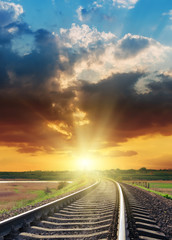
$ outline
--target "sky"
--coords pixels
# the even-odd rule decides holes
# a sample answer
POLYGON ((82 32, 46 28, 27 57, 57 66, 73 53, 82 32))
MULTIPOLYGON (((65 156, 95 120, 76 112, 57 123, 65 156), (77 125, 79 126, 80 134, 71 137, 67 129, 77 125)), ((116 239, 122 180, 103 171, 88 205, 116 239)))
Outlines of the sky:
POLYGON ((8 0, 0 2, 0 171, 60 170, 99 169, 138 169, 142 167, 158 169, 172 168, 172 25, 172 0, 166 0, 60 0, 8 0))

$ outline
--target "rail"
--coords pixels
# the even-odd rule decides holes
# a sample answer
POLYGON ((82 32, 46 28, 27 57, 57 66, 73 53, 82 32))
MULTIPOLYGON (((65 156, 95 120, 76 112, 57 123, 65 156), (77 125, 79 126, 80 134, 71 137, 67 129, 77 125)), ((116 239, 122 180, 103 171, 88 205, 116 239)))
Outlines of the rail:
POLYGON ((116 182, 117 186, 118 186, 119 194, 119 217, 118 222, 119 220, 118 227, 118 238, 116 239, 120 240, 124 240, 128 239, 126 237, 126 228, 125 213, 125 206, 124 199, 123 195, 122 190, 118 182, 116 182))

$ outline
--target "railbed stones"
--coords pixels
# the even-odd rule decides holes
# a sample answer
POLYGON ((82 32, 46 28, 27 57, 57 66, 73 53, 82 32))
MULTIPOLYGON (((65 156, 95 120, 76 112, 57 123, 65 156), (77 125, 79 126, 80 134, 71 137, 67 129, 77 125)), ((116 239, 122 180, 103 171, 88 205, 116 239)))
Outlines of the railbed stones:
POLYGON ((138 188, 139 187, 134 187, 126 184, 122 184, 123 189, 125 196, 126 203, 127 207, 128 221, 130 233, 130 237, 133 239, 172 239, 172 228, 170 230, 170 226, 172 226, 172 201, 157 195, 138 188))

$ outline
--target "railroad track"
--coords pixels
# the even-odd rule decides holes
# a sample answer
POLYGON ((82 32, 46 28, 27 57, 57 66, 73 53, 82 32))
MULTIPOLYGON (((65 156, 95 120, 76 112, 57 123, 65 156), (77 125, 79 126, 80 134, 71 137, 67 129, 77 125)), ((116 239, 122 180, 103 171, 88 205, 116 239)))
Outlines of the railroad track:
POLYGON ((145 208, 135 201, 134 197, 123 187, 118 184, 108 180, 104 180, 99 183, 94 184, 90 187, 59 200, 36 209, 4 221, 0 222, 0 240, 8 240, 47 239, 69 239, 89 239, 93 240, 98 239, 113 239, 124 240, 129 239, 133 240, 140 239, 150 240, 161 239, 167 239, 163 233, 160 230, 145 208))

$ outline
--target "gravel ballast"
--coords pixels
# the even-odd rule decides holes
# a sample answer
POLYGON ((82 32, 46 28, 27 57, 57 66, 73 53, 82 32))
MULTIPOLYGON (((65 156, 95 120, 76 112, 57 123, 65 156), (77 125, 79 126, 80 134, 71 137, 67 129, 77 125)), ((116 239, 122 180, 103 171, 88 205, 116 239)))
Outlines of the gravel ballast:
POLYGON ((168 239, 172 240, 172 200, 168 199, 165 198, 154 193, 150 192, 147 191, 138 187, 137 187, 122 183, 122 186, 128 191, 132 194, 132 196, 148 210, 150 214, 155 220, 163 233, 168 237, 168 239))

